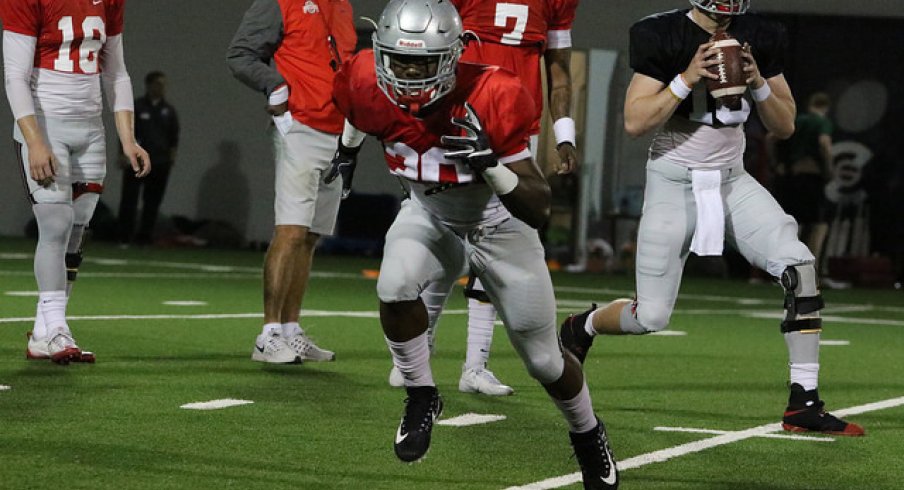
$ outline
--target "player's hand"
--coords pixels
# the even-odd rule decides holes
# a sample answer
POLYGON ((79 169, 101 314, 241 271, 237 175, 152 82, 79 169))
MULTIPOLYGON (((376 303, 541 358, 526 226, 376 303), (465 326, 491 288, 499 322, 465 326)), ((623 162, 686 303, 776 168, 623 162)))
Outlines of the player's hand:
POLYGON ((273 116, 280 116, 285 113, 288 109, 288 101, 277 105, 268 105, 266 109, 269 114, 273 116))
POLYGON ((576 170, 578 166, 578 162, 575 148, 573 144, 567 141, 557 145, 557 151, 560 161, 559 167, 556 173, 560 175, 570 174, 576 170))
POLYGON ((134 142, 123 145, 123 153, 127 160, 131 169, 135 172, 135 176, 141 178, 147 176, 151 170, 151 161, 149 155, 141 146, 134 142))
POLYGON ((28 146, 28 160, 30 177, 43 187, 47 187, 54 182, 58 167, 58 162, 49 147, 42 142, 28 146))
POLYGON ((466 113, 464 118, 453 118, 450 122, 464 130, 466 136, 457 136, 445 135, 441 137, 442 145, 453 148, 444 153, 445 158, 464 161, 474 172, 481 173, 490 167, 496 166, 498 161, 490 146, 489 140, 483 129, 480 119, 470 104, 466 102, 464 106, 466 113))
POLYGON ((340 140, 336 151, 333 158, 330 163, 330 167, 323 177, 323 181, 328 184, 334 181, 337 177, 341 175, 342 181, 342 188, 341 199, 347 198, 351 190, 353 177, 357 162, 357 156, 361 147, 345 147, 340 140))
POLYGON ((752 54, 752 49, 749 43, 745 42, 742 48, 741 53, 743 64, 743 70, 747 75, 746 84, 752 89, 757 89, 761 87, 766 83, 765 79, 761 76, 758 66, 752 54))
POLYGON ((714 42, 707 42, 700 45, 687 68, 681 75, 685 83, 692 88, 704 78, 718 79, 718 75, 710 72, 709 67, 718 64, 716 56, 719 51, 714 42))

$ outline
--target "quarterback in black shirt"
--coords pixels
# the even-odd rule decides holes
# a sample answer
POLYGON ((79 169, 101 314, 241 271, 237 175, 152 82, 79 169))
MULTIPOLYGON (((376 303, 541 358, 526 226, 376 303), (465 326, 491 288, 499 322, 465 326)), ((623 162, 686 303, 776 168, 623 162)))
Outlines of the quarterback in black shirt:
POLYGON ((643 213, 639 225, 636 259, 636 299, 621 299, 567 319, 561 329, 562 344, 583 360, 596 334, 644 334, 666 329, 676 301, 684 265, 690 251, 700 255, 721 255, 724 242, 737 249, 748 261, 776 278, 784 288, 785 317, 780 325, 790 356, 790 397, 783 418, 783 429, 798 432, 818 432, 849 436, 864 435, 863 427, 826 414, 817 391, 822 300, 819 292, 813 254, 797 237, 797 223, 781 209, 769 192, 744 171, 742 157, 745 145, 744 125, 754 104, 765 128, 781 139, 794 133, 795 104, 783 73, 783 56, 787 42, 783 26, 747 12, 748 0, 689 0, 693 8, 654 14, 635 23, 630 30, 630 63, 635 73, 627 90, 624 112, 625 129, 631 136, 639 136, 655 130, 647 164, 643 213), (718 104, 706 90, 705 78, 717 78, 707 69, 715 64, 719 49, 709 39, 716 30, 723 30, 739 41, 748 91, 739 108, 732 109, 718 104))

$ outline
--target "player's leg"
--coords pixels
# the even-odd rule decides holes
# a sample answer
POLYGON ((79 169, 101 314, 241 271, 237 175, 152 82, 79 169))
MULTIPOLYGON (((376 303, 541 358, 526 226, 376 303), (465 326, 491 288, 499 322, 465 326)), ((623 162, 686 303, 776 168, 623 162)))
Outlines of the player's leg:
POLYGON ((569 434, 585 480, 605 483, 604 488, 614 488, 618 485, 616 468, 603 423, 594 414, 591 398, 579 362, 560 348, 555 328, 556 308, 551 279, 544 258, 544 252, 536 231, 517 220, 509 220, 477 241, 469 241, 471 266, 486 287, 487 293, 499 310, 512 344, 531 376, 543 385, 569 426, 569 434))
POLYGON ((387 234, 377 287, 380 304, 380 318, 386 342, 396 367, 402 374, 407 393, 406 408, 396 434, 394 446, 397 457, 406 462, 416 461, 423 457, 429 448, 433 422, 442 412, 442 402, 435 385, 429 363, 430 354, 427 336, 428 314, 420 295, 430 282, 450 282, 462 269, 464 260, 463 247, 460 239, 412 200, 406 200, 403 204, 387 234))
POLYGON ((53 184, 42 186, 30 178, 28 163, 28 148, 17 125, 13 131, 23 178, 27 186, 38 228, 38 238, 34 260, 34 272, 39 291, 39 297, 35 323, 28 337, 26 356, 30 359, 49 359, 63 365, 80 358, 81 352, 71 335, 66 319, 67 302, 65 254, 74 219, 71 194, 71 166, 68 151, 63 141, 65 128, 40 118, 39 125, 44 131, 44 136, 56 158, 58 166, 53 184))
POLYGON ((560 333, 564 346, 583 362, 595 335, 645 334, 662 330, 667 327, 675 304, 696 219, 694 202, 687 169, 663 160, 653 160, 648 163, 643 215, 640 220, 637 240, 636 277, 636 300, 617 299, 598 309, 595 304, 585 312, 571 316, 563 322, 560 333))
POLYGON ((459 383, 459 390, 463 392, 486 394, 492 396, 506 396, 514 393, 514 389, 510 386, 502 383, 488 367, 490 348, 492 343, 496 316, 496 310, 486 293, 480 281, 474 274, 470 274, 465 290, 465 295, 468 301, 468 321, 466 357, 459 383))
POLYGON ((727 238, 751 264, 759 267, 778 279, 785 291, 785 317, 780 326, 789 352, 791 392, 784 418, 784 428, 794 431, 817 431, 843 435, 863 435, 863 428, 856 424, 850 424, 825 412, 817 391, 819 366, 819 342, 822 323, 819 312, 824 306, 817 284, 817 274, 812 253, 798 238, 796 222, 784 212, 771 195, 749 175, 743 174, 733 179, 731 186, 732 191, 726 195, 726 210, 729 215, 727 238))

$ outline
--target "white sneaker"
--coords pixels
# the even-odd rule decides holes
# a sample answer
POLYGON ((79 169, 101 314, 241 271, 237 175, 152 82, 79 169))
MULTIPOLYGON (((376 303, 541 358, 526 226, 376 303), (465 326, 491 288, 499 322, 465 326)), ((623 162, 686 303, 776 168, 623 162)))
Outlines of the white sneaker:
POLYGON ((301 361, 335 361, 335 353, 318 347, 312 340, 303 333, 300 333, 284 339, 287 345, 301 361))
POLYGON ((490 370, 481 367, 473 368, 468 368, 463 365, 463 371, 459 383, 459 391, 467 393, 479 393, 492 396, 506 396, 514 394, 513 388, 500 382, 490 370))
POLYGON ((295 352, 288 344, 284 338, 277 334, 262 334, 257 336, 252 355, 252 360, 262 362, 282 364, 301 362, 295 352))
POLYGON ((388 377, 389 385, 392 387, 400 388, 404 387, 404 377, 400 371, 397 367, 393 365, 388 377))
MULTIPOLYGON (((64 365, 70 362, 80 362, 82 357, 82 352, 72 337, 70 332, 61 328, 57 328, 52 331, 47 338, 38 338, 32 335, 32 331, 27 333, 28 341, 26 355, 27 359, 49 359, 53 362, 64 365)), ((93 354, 89 353, 92 360, 85 362, 93 362, 93 354)))

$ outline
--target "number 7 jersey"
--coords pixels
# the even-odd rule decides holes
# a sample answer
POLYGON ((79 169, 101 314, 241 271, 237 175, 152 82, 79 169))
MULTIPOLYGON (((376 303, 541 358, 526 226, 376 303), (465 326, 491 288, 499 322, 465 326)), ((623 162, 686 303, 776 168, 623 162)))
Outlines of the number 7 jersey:
MULTIPOLYGON (((3 23, 4 35, 23 36, 34 39, 34 69, 32 73, 32 87, 37 113, 62 117, 84 117, 99 114, 101 110, 100 74, 103 68, 103 48, 109 37, 122 35, 124 0, 3 0, 0 4, 0 17, 3 23)), ((14 43, 18 47, 24 44, 14 43)))

